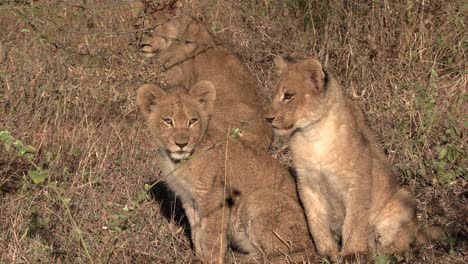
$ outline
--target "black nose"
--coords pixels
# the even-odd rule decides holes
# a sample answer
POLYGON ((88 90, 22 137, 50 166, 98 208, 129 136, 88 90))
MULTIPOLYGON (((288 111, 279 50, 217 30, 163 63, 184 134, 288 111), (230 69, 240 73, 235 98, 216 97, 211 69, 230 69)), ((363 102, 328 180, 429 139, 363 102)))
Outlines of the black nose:
POLYGON ((274 117, 265 117, 265 119, 268 123, 272 123, 274 121, 274 117))
POLYGON ((182 149, 189 144, 187 142, 183 143, 177 143, 176 141, 176 145, 180 147, 180 149, 182 149))

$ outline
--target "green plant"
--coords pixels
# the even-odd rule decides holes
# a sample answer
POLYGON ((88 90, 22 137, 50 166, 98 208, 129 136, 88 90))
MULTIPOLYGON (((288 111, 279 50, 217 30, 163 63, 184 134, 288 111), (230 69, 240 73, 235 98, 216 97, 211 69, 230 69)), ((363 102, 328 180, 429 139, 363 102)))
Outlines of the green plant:
POLYGON ((43 182, 48 178, 49 174, 49 170, 43 168, 35 163, 34 159, 37 153, 37 149, 30 145, 25 144, 20 140, 14 138, 9 131, 0 131, 0 140, 4 142, 4 146, 7 151, 16 151, 16 157, 22 157, 26 159, 33 168, 28 170, 28 176, 30 177, 34 184, 39 184, 43 182))
POLYGON ((396 258, 392 256, 387 256, 382 254, 378 254, 374 256, 374 264, 392 264, 397 262, 396 258))
POLYGON ((438 86, 439 76, 435 69, 431 69, 430 76, 430 80, 428 85, 423 85, 418 82, 408 86, 417 92, 416 104, 417 110, 419 116, 416 128, 416 139, 413 143, 413 149, 420 158, 418 172, 420 175, 427 176, 434 175, 440 182, 448 184, 460 177, 466 177, 467 170, 466 166, 463 162, 464 152, 463 143, 464 141, 463 128, 466 124, 460 124, 456 117, 456 109, 449 109, 436 100, 440 97, 438 91, 438 86))

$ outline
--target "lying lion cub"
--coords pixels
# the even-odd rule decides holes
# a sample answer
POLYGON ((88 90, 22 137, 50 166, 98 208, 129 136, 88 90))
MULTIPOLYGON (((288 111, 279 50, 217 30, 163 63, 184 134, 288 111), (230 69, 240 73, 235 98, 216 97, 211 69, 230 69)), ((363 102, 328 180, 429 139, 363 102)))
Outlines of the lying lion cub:
POLYGON ((239 59, 226 49, 216 44, 214 38, 203 25, 191 17, 182 13, 182 3, 178 1, 171 1, 165 0, 158 3, 151 1, 139 2, 139 12, 141 17, 137 28, 146 29, 146 33, 142 38, 140 44, 140 52, 144 57, 153 58, 161 65, 166 75, 166 81, 171 84, 178 84, 188 88, 202 80, 210 80, 217 88, 217 97, 215 111, 213 117, 225 131, 230 131, 235 128, 240 131, 244 140, 265 150, 271 142, 272 136, 271 128, 263 120, 264 111, 262 101, 256 93, 256 81, 252 75, 242 64, 239 59))
POLYGON ((382 151, 378 145, 377 141, 365 123, 362 113, 355 104, 345 96, 342 90, 330 74, 325 72, 318 61, 311 59, 296 63, 292 63, 280 57, 276 61, 278 69, 282 72, 270 110, 266 117, 278 134, 292 134, 290 145, 293 160, 298 176, 298 188, 300 197, 304 205, 310 230, 319 253, 337 259, 340 249, 337 238, 342 238, 341 255, 348 256, 366 252, 370 249, 386 253, 394 253, 406 250, 418 231, 415 200, 407 190, 400 188, 382 151))
POLYGON ((181 200, 191 228, 191 236, 196 254, 207 262, 224 262, 227 247, 230 246, 248 254, 266 257, 306 249, 313 249, 313 244, 308 232, 306 219, 297 197, 294 183, 288 172, 266 152, 251 147, 240 138, 233 136, 227 138, 224 128, 210 118, 214 110, 215 102, 215 88, 211 82, 201 81, 192 87, 189 92, 182 88, 175 89, 171 92, 166 92, 154 85, 144 85, 138 91, 137 102, 146 120, 158 146, 158 160, 166 182, 181 200))

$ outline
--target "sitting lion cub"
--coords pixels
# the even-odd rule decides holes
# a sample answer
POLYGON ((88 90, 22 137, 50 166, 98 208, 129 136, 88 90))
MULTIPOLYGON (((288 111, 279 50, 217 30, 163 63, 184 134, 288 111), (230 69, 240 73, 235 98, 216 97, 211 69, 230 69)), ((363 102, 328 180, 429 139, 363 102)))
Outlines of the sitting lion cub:
POLYGON ((224 262, 228 245, 250 255, 265 257, 307 249, 314 250, 312 241, 309 235, 305 216, 296 194, 295 184, 287 171, 265 151, 252 147, 241 138, 233 136, 227 137, 223 128, 210 117, 215 110, 215 88, 211 82, 201 81, 192 87, 188 92, 183 88, 178 88, 169 93, 154 85, 144 85, 138 91, 137 102, 148 123, 158 148, 158 162, 163 174, 163 179, 176 194, 180 198, 191 227, 191 236, 196 254, 208 262, 224 262))
POLYGON ((188 89, 196 83, 202 80, 207 80, 213 83, 217 90, 217 97, 215 111, 212 118, 227 132, 235 128, 240 131, 243 139, 260 148, 267 149, 271 142, 272 134, 270 126, 263 121, 264 109, 262 100, 256 93, 256 80, 248 70, 242 65, 241 61, 228 50, 216 44, 214 38, 204 26, 196 20, 182 12, 182 2, 173 0, 147 1, 136 2, 139 6, 140 19, 137 28, 146 30, 140 42, 140 52, 144 57, 154 59, 162 68, 168 83, 181 85, 188 89))
POLYGON ((294 165, 298 175, 298 191, 306 212, 309 228, 319 253, 337 259, 340 249, 338 241, 341 236, 341 255, 351 257, 355 254, 367 252, 370 248, 379 252, 394 253, 406 250, 418 231, 415 200, 407 190, 400 188, 382 151, 378 145, 377 141, 365 123, 363 115, 354 102, 348 99, 332 76, 324 70, 318 61, 311 59, 293 63, 278 56, 275 62, 282 73, 269 112, 266 117, 278 134, 292 134, 290 145, 294 165))

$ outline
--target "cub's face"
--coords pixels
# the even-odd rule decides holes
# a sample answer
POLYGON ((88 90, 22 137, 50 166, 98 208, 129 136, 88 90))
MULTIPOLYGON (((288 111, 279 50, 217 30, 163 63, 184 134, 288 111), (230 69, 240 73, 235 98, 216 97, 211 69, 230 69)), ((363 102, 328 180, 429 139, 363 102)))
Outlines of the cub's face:
POLYGON ((319 62, 311 59, 292 64, 281 58, 274 59, 281 74, 280 79, 276 87, 272 102, 265 118, 273 127, 276 133, 282 135, 287 135, 292 133, 298 129, 304 128, 317 121, 323 116, 324 112, 325 89, 324 85, 325 81, 325 75, 319 62))
POLYGON ((150 129, 159 147, 165 150, 171 159, 178 161, 189 158, 198 144, 202 139, 207 129, 215 98, 215 89, 211 82, 205 81, 201 81, 191 88, 189 93, 182 88, 168 94, 160 88, 154 85, 144 85, 139 89, 137 97, 137 102, 148 123, 150 129))
POLYGON ((138 21, 135 26, 138 30, 142 30, 142 34, 139 38, 139 50, 142 56, 149 58, 155 57, 161 52, 169 48, 169 47, 178 36, 182 26, 181 22, 179 18, 181 10, 182 3, 178 1, 159 1, 162 3, 153 3, 150 1, 139 2, 139 14, 138 21))

